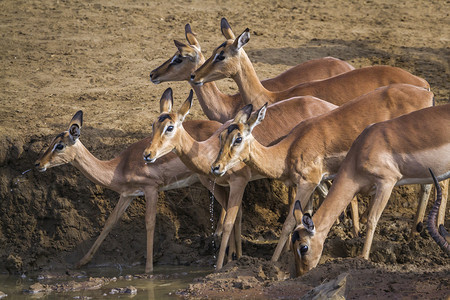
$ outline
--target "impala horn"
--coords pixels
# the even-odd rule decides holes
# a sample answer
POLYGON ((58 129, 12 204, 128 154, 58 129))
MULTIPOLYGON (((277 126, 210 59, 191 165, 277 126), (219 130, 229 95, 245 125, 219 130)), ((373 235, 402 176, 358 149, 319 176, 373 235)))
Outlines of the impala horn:
MULTIPOLYGON (((450 246, 446 239, 439 233, 436 224, 436 219, 441 202, 442 196, 442 192, 439 184, 433 172, 429 169, 435 185, 436 189, 436 194, 437 194, 435 202, 432 208, 429 213, 427 221, 427 230, 431 236, 444 252, 450 255, 450 246)), ((447 232, 443 227, 440 232, 447 232)))

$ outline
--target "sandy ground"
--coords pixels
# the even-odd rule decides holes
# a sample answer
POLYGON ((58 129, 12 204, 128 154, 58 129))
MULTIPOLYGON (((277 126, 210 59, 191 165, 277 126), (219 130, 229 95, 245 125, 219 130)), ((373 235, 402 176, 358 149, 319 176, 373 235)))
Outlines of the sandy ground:
MULTIPOLYGON (((187 1, 183 3, 172 1, 1 1, 0 86, 0 270, 18 273, 70 265, 82 257, 98 234, 118 198, 118 194, 93 184, 72 166, 63 166, 41 173, 34 171, 21 173, 31 168, 45 145, 66 127, 73 114, 80 109, 85 112, 81 140, 100 159, 110 159, 132 143, 149 135, 152 121, 158 113, 161 94, 169 86, 174 89, 176 103, 185 98, 189 90, 188 84, 183 82, 152 85, 148 78, 149 72, 175 53, 173 39, 184 40, 184 24, 190 23, 198 38, 206 57, 223 41, 219 27, 220 17, 226 17, 237 34, 250 27, 251 39, 246 48, 260 78, 269 78, 294 65, 313 58, 332 56, 348 61, 356 67, 385 64, 403 68, 429 81, 438 105, 449 102, 449 52, 450 29, 449 6, 446 1, 354 1, 332 0, 322 4, 311 1, 275 2, 269 1, 187 1)), ((303 278, 287 280, 290 260, 285 259, 276 267, 267 263, 275 245, 272 241, 277 238, 286 214, 286 190, 278 183, 265 180, 248 186, 244 200, 244 258, 227 266, 223 272, 211 275, 182 293, 200 298, 208 296, 299 297, 314 287, 347 271, 348 297, 413 297, 442 298, 449 295, 450 262, 424 231, 416 240, 407 243, 408 227, 416 208, 417 186, 396 189, 377 229, 370 262, 352 259, 362 247, 362 238, 351 239, 351 226, 346 223, 334 227, 327 242, 322 265, 303 278)), ((209 195, 203 187, 196 185, 186 189, 173 191, 160 195, 155 236, 155 260, 157 264, 203 264, 212 262, 211 225, 209 219, 209 195)), ((145 258, 144 199, 137 198, 94 257, 92 264, 144 264, 145 258)), ((235 93, 238 89, 231 80, 223 80, 217 83, 224 92, 235 93)), ((195 101, 190 119, 206 118, 195 101)))

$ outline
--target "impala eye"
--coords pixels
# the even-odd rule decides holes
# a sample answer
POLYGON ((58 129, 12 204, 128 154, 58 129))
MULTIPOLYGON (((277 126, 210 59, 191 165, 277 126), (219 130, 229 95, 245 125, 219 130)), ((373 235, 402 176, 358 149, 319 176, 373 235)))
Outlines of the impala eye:
POLYGON ((166 132, 172 132, 174 128, 174 126, 168 126, 166 130, 166 132))
POLYGON ((308 246, 306 245, 301 245, 300 248, 300 252, 302 256, 305 255, 308 250, 308 246))
POLYGON ((178 57, 174 59, 173 62, 174 63, 178 64, 182 62, 182 59, 178 57))
POLYGON ((237 137, 235 140, 234 144, 238 144, 242 142, 242 137, 237 137))
POLYGON ((220 53, 216 55, 215 60, 216 61, 223 61, 225 58, 224 54, 223 56, 224 52, 222 50, 220 53))
POLYGON ((63 144, 59 143, 55 145, 54 149, 59 150, 57 151, 63 150, 65 146, 63 144))

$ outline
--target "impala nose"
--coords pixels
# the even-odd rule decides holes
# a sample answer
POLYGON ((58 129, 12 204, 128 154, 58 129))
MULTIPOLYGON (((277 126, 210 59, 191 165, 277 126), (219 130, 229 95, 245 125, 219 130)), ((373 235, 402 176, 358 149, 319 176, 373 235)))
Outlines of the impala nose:
POLYGON ((149 162, 153 161, 150 159, 151 153, 150 151, 148 154, 144 154, 143 157, 145 161, 149 162))
POLYGON ((220 175, 220 170, 219 172, 220 166, 212 166, 211 168, 211 172, 215 175, 220 175))

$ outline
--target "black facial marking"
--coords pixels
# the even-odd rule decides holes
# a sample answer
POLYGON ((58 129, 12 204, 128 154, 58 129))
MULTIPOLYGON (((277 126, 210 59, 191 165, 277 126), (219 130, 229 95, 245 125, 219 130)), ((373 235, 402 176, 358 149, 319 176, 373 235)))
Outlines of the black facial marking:
POLYGON ((294 231, 291 237, 291 242, 294 244, 298 239, 299 241, 300 237, 298 231, 294 231))
POLYGON ((55 137, 54 141, 55 140, 59 138, 63 138, 65 134, 64 132, 59 134, 55 137))
POLYGON ((163 114, 159 116, 158 121, 161 122, 162 122, 166 119, 172 120, 171 116, 168 114, 163 114))
POLYGON ((227 43, 226 41, 224 42, 215 49, 218 49, 222 47, 225 47, 227 43))
POLYGON ((231 124, 228 128, 228 134, 230 134, 233 130, 238 129, 238 125, 236 124, 231 124))

